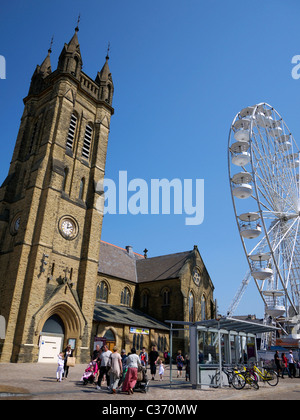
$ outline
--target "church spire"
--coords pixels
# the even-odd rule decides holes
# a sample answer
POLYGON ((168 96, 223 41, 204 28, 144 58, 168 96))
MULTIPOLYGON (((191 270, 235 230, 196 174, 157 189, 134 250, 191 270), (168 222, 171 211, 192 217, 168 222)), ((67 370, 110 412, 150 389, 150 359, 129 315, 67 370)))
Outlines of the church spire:
POLYGON ((39 93, 39 91, 43 89, 44 85, 44 79, 52 73, 50 55, 52 51, 53 39, 53 37, 52 37, 49 49, 48 48, 48 53, 41 65, 37 65, 34 73, 32 77, 30 86, 29 90, 29 94, 35 94, 39 93))
POLYGON ((51 67, 50 54, 52 53, 53 37, 54 36, 52 36, 49 49, 48 48, 48 53, 46 57, 40 67, 40 71, 43 73, 44 77, 48 75, 52 72, 51 67))
POLYGON ((79 79, 80 72, 82 68, 82 60, 78 38, 77 34, 79 30, 78 23, 79 25, 79 17, 76 25, 75 32, 68 44, 65 43, 59 58, 58 66, 58 70, 62 72, 70 73, 74 76, 79 79))
POLYGON ((108 62, 109 60, 110 43, 108 43, 107 53, 106 56, 106 60, 100 72, 98 72, 95 81, 100 87, 99 92, 99 99, 103 100, 109 104, 110 105, 112 105, 112 101, 114 89, 111 72, 110 71, 108 62))

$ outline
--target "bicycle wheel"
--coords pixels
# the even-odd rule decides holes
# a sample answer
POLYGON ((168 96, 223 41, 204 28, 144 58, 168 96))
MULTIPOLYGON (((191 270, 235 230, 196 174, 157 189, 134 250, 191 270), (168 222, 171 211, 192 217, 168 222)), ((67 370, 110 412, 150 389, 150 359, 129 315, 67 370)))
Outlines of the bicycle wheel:
POLYGON ((247 383, 253 388, 257 390, 259 389, 259 386, 255 376, 252 374, 248 372, 245 375, 246 383, 247 383))
POLYGON ((245 377, 242 374, 238 373, 234 373, 232 377, 232 382, 231 382, 233 387, 238 390, 243 389, 246 383, 245 377))
POLYGON ((269 370, 265 372, 265 379, 267 383, 271 386, 275 386, 277 385, 279 380, 279 376, 277 374, 274 370, 269 370))
POLYGON ((211 379, 210 387, 211 386, 213 388, 218 388, 220 384, 220 372, 217 372, 211 379))

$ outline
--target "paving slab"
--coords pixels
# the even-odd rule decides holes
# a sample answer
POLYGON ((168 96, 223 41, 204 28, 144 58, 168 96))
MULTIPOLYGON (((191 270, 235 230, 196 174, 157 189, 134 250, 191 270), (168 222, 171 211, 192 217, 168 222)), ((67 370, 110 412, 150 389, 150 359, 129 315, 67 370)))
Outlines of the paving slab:
POLYGON ((300 378, 291 378, 280 379, 278 385, 273 387, 261 382, 259 390, 255 390, 247 386, 241 390, 236 390, 230 387, 202 389, 193 389, 190 383, 181 378, 174 377, 170 386, 169 367, 165 369, 164 379, 160 381, 157 374, 156 380, 150 380, 147 393, 135 392, 132 396, 121 392, 111 395, 107 389, 106 382, 102 382, 102 388, 99 392, 93 384, 84 385, 80 380, 86 366, 79 364, 69 370, 69 377, 61 382, 56 381, 56 365, 40 363, 28 364, 20 364, 0 363, 0 400, 22 399, 39 400, 91 400, 102 402, 104 405, 108 403, 116 403, 120 401, 137 401, 150 402, 175 401, 180 402, 212 400, 300 400, 300 378))

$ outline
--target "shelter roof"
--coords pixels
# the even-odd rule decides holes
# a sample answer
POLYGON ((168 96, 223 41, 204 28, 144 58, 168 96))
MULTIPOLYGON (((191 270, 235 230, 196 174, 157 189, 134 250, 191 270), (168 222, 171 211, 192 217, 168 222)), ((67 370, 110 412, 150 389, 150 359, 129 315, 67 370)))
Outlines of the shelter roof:
POLYGON ((175 325, 188 325, 206 329, 212 329, 232 331, 239 333, 243 333, 258 334, 265 332, 272 332, 280 329, 276 327, 270 325, 266 325, 258 321, 249 321, 241 320, 229 317, 223 317, 218 319, 204 320, 193 323, 177 321, 172 321, 168 320, 167 323, 171 323, 175 325))

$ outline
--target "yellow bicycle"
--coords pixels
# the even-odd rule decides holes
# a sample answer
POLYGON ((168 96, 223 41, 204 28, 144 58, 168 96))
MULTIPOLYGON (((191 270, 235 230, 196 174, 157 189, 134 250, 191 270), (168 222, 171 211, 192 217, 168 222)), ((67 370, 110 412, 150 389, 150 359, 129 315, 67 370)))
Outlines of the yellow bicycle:
POLYGON ((267 382, 270 386, 275 386, 278 384, 279 380, 278 374, 271 368, 262 368, 262 370, 261 370, 254 364, 252 369, 250 369, 250 373, 251 372, 253 376, 256 376, 258 382, 258 376, 263 382, 267 382))

